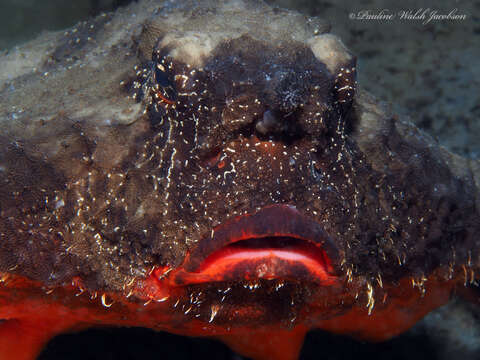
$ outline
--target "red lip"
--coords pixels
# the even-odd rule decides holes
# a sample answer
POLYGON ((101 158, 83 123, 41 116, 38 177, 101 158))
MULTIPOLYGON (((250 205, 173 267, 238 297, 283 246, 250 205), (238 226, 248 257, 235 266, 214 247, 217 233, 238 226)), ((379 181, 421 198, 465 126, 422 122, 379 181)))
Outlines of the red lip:
POLYGON ((212 282, 265 279, 270 280, 274 279, 308 281, 329 285, 335 280, 334 266, 338 261, 339 253, 334 241, 330 238, 321 225, 300 213, 295 207, 287 205, 273 205, 264 208, 255 213, 240 216, 216 227, 209 236, 201 240, 198 245, 188 256, 182 267, 168 276, 175 286, 212 282))

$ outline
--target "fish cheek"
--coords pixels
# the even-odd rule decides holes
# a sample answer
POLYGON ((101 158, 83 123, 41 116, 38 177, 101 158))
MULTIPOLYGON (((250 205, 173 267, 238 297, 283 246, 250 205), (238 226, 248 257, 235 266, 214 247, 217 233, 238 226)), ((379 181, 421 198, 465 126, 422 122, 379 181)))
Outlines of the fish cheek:
POLYGON ((70 200, 64 196, 65 184, 65 176, 41 157, 41 153, 30 153, 27 147, 23 144, 10 142, 0 137, 0 161, 2 168, 0 175, 0 232, 2 243, 0 250, 0 271, 18 274, 40 280, 47 284, 56 284, 71 276, 75 273, 75 268, 82 263, 64 252, 66 231, 62 227, 62 221, 72 218, 73 214, 70 210, 70 200))

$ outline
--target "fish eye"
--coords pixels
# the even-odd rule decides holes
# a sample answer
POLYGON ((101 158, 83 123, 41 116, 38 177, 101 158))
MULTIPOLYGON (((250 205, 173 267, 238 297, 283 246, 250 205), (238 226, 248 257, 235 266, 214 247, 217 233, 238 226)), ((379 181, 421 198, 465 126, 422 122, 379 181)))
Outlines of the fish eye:
POLYGON ((152 72, 152 80, 153 84, 152 89, 154 98, 161 103, 169 105, 173 105, 176 100, 176 92, 174 84, 171 80, 165 68, 161 63, 156 63, 158 64, 154 64, 154 68, 152 72))
POLYGON ((154 79, 157 84, 163 87, 167 87, 172 86, 172 84, 167 75, 165 67, 162 64, 158 63, 154 66, 154 79))

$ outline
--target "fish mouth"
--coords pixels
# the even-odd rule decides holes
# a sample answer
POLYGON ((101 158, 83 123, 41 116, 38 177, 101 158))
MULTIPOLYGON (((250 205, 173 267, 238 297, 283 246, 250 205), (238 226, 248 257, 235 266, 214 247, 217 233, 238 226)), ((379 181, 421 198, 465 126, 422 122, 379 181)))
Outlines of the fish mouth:
POLYGON ((325 285, 333 284, 337 278, 335 271, 339 256, 339 251, 335 243, 319 223, 300 213, 293 205, 271 205, 251 214, 242 215, 214 228, 210 235, 200 241, 198 245, 187 257, 182 267, 172 275, 171 280, 176 286, 209 283, 267 280, 281 280, 307 282, 325 285))
POLYGON ((335 242, 319 223, 301 213, 292 205, 270 205, 250 214, 241 215, 218 226, 207 236, 200 240, 187 256, 183 264, 175 269, 159 268, 151 274, 159 284, 149 298, 159 301, 170 301, 174 312, 179 318, 200 321, 201 326, 215 322, 215 326, 227 328, 271 325, 291 327, 305 320, 313 311, 319 316, 328 317, 339 311, 338 306, 342 299, 342 279, 340 262, 341 254, 335 242))

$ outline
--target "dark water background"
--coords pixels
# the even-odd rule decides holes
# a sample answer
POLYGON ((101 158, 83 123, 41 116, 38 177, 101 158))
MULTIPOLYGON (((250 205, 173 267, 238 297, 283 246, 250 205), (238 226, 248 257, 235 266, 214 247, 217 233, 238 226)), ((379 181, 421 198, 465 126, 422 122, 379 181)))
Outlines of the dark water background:
MULTIPOLYGON (((456 153, 473 158, 480 158, 480 2, 454 1, 405 1, 398 5, 393 1, 360 0, 352 4, 348 1, 268 0, 269 3, 296 8, 308 15, 317 15, 327 19, 332 23, 333 30, 358 57, 360 85, 381 99, 393 103, 394 112, 411 115, 416 124, 438 138, 440 142, 456 153), (468 15, 464 21, 433 21, 427 24, 417 21, 371 21, 350 19, 350 13, 357 14, 363 10, 370 10, 377 13, 383 9, 393 13, 404 10, 432 9, 444 14, 458 8, 458 14, 468 15)), ((375 360, 379 359, 410 360, 424 359, 445 360, 450 352, 463 360, 480 359, 480 355, 475 352, 479 336, 470 339, 471 333, 460 333, 465 329, 460 322, 473 321, 472 331, 478 331, 478 313, 466 311, 466 320, 459 320, 446 330, 442 315, 433 315, 406 334, 383 344, 370 344, 314 331, 307 337, 301 359, 364 359, 375 360), (475 342, 468 348, 469 341, 475 342)), ((141 329, 105 329, 60 336, 51 342, 40 358, 41 360, 76 359, 179 359, 242 359, 220 343, 202 339, 193 339, 141 329)), ((0 0, 0 51, 5 51, 45 30, 65 29, 79 21, 126 4, 133 0, 0 0)), ((457 307, 443 312, 455 314, 457 307)))
MULTIPOLYGON (((189 338, 163 333, 157 333, 144 329, 109 329, 107 330, 91 330, 79 334, 63 335, 52 341, 42 355, 39 360, 57 360, 61 359, 70 360, 136 360, 140 359, 177 360, 241 360, 245 358, 231 352, 226 346, 216 341, 196 338, 189 338)), ((363 343, 347 338, 317 331, 309 334, 302 350, 301 360, 377 360, 381 359, 396 360, 436 359, 435 355, 436 351, 435 344, 431 342, 427 335, 417 334, 406 334, 388 342, 377 344, 363 343)))

